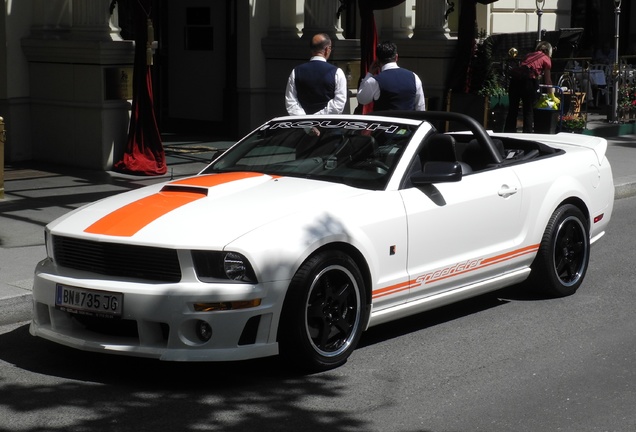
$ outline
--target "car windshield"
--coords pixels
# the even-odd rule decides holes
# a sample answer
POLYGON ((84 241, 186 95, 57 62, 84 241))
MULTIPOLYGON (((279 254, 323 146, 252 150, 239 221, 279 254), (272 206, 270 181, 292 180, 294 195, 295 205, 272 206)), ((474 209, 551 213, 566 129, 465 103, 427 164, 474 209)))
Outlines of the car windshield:
POLYGON ((340 183, 355 187, 373 190, 380 190, 385 188, 393 171, 417 126, 393 122, 340 119, 275 120, 267 123, 230 149, 202 172, 206 174, 211 173, 242 171, 256 172, 274 175, 300 177, 340 183))

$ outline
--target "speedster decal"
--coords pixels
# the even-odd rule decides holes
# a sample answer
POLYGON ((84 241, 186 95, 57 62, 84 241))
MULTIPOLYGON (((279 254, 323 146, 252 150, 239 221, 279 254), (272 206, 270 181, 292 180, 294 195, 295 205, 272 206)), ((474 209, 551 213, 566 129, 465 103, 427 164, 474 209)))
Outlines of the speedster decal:
POLYGON ((528 254, 537 252, 540 244, 536 244, 522 248, 503 254, 488 258, 479 258, 460 262, 448 267, 442 268, 419 276, 406 282, 400 283, 376 290, 373 293, 374 300, 388 295, 395 294, 425 285, 460 275, 513 259, 528 254))

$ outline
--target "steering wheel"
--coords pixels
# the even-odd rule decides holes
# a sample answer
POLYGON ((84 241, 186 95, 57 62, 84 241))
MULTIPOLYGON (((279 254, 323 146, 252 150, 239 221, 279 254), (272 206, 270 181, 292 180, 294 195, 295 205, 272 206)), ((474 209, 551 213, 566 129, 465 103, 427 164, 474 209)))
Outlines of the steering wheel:
POLYGON ((377 173, 382 175, 386 174, 390 171, 390 167, 382 161, 375 159, 367 159, 369 160, 362 161, 356 164, 356 166, 362 169, 373 170, 377 173))

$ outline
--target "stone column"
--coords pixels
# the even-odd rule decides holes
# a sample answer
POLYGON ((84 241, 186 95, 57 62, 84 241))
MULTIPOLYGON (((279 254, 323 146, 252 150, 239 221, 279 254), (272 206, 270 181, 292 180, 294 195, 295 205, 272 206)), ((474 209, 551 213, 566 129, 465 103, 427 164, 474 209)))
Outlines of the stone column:
POLYGON ((114 40, 118 41, 122 40, 119 29, 111 18, 109 10, 111 0, 73 0, 72 13, 72 23, 71 38, 85 40, 114 40))
POLYGON ((268 30, 268 37, 277 38, 297 38, 300 32, 297 23, 297 16, 302 15, 304 0, 270 0, 270 24, 268 30))
POLYGON ((415 0, 407 0, 397 6, 381 11, 381 27, 379 30, 379 37, 383 40, 396 40, 409 38, 412 34, 414 17, 413 8, 415 0))
POLYGON ((52 38, 61 37, 69 32, 72 24, 72 8, 70 3, 66 0, 33 0, 33 17, 32 34, 45 35, 52 38))
POLYGON ((415 27, 412 39, 427 40, 435 39, 437 40, 450 38, 450 33, 445 15, 447 5, 445 0, 416 0, 416 4, 415 27))
POLYGON ((110 0, 34 0, 34 26, 30 36, 21 39, 22 50, 29 64, 29 89, 30 95, 29 114, 32 155, 38 160, 100 170, 110 169, 125 150, 130 111, 130 88, 124 78, 132 79, 134 55, 133 41, 123 41, 109 11, 110 0))
POLYGON ((447 92, 447 81, 455 60, 457 40, 450 33, 445 16, 447 5, 446 0, 416 0, 415 9, 415 25, 413 36, 407 40, 403 40, 398 43, 400 66, 410 69, 417 73, 423 82, 425 96, 428 100, 427 109, 444 109, 447 92))
POLYGON ((304 13, 304 19, 303 38, 307 39, 312 37, 316 33, 328 33, 332 39, 344 39, 343 35, 343 31, 340 24, 340 20, 337 16, 337 11, 340 5, 339 0, 305 0, 304 13))

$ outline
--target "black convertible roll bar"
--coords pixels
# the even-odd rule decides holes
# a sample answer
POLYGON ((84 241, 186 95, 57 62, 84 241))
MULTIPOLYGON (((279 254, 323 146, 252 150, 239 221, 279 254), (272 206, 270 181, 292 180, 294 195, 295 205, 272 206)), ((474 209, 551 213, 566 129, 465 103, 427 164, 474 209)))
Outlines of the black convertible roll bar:
POLYGON ((394 111, 379 111, 367 114, 377 116, 403 118, 426 121, 449 121, 460 123, 465 126, 474 136, 481 145, 487 149, 494 161, 498 164, 502 163, 503 159, 501 155, 497 150, 491 138, 488 134, 483 126, 475 119, 467 115, 455 112, 439 111, 418 111, 396 110, 394 111))

